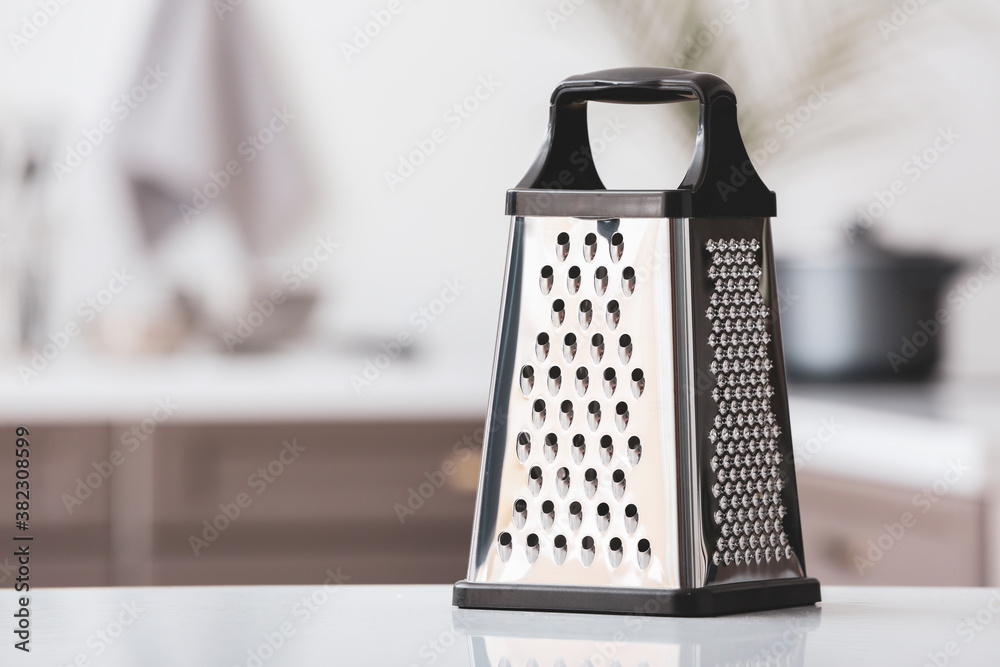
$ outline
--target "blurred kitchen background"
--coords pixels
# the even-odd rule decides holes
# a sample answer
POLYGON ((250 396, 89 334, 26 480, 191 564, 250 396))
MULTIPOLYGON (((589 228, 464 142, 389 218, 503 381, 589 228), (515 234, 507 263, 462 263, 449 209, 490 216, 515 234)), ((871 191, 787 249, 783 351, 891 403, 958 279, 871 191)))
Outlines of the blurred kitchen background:
MULTIPOLYGON (((762 2, 747 0, 510 0, 501 4, 439 0, 213 0, 10 0, 0 12, 0 275, 0 419, 8 436, 22 423, 32 430, 37 579, 45 585, 298 583, 319 582, 338 569, 354 583, 453 582, 465 574, 508 231, 503 194, 525 173, 544 136, 550 90, 569 74, 642 63, 713 71, 730 81, 740 98, 741 127, 756 167, 779 198, 774 238, 781 265, 781 300, 808 568, 826 584, 1000 585, 1000 427, 997 423, 1000 369, 1000 225, 996 220, 996 156, 1000 154, 1000 12, 991 0, 762 2)), ((671 188, 681 181, 695 141, 692 108, 594 105, 589 119, 598 165, 608 187, 671 188)), ((11 457, 3 457, 0 496, 12 497, 11 457)), ((0 559, 0 584, 13 571, 0 559)))

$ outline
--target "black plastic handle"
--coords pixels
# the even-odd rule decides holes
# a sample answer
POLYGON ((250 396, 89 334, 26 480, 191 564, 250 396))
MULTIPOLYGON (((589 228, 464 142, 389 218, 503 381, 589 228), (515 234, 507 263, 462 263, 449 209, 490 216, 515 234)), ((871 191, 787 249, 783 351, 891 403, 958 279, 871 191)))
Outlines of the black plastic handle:
POLYGON ((587 123, 587 103, 591 101, 632 104, 650 104, 697 100, 700 104, 699 125, 692 162, 678 190, 690 192, 690 215, 700 216, 769 217, 775 214, 775 196, 759 178, 749 158, 737 125, 735 92, 723 79, 712 74, 667 68, 644 67, 606 70, 567 78, 556 87, 551 98, 549 128, 545 143, 532 166, 518 185, 518 190, 606 190, 594 164, 587 123))
POLYGON ((637 104, 664 103, 698 99, 703 104, 725 97, 736 103, 736 96, 729 84, 716 75, 677 69, 650 67, 638 67, 606 70, 569 77, 560 83, 553 92, 551 101, 553 105, 564 107, 589 101, 637 104))

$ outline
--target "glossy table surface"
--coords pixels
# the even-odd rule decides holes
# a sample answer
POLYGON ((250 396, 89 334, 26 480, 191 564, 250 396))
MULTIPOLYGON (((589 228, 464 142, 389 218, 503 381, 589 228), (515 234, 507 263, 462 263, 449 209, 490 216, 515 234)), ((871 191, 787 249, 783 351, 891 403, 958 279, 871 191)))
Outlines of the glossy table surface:
POLYGON ((233 666, 314 665, 568 667, 702 665, 852 665, 936 665, 1000 665, 1000 590, 943 588, 824 588, 824 603, 814 607, 718 618, 688 619, 459 610, 450 605, 450 586, 357 586, 330 584, 324 586, 254 587, 41 589, 31 592, 32 650, 29 655, 13 649, 14 592, 0 591, 3 645, 0 649, 1 665, 185 666, 190 665, 233 666))

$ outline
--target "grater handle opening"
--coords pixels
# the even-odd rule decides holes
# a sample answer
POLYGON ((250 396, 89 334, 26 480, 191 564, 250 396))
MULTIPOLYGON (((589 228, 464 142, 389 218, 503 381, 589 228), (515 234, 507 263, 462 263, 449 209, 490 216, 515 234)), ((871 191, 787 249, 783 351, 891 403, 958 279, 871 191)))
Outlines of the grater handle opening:
POLYGON ((584 191, 607 190, 597 171, 590 145, 586 104, 591 101, 630 104, 654 104, 697 100, 700 104, 699 125, 692 162, 678 190, 685 195, 685 217, 772 217, 776 214, 775 197, 759 177, 747 153, 737 124, 735 92, 722 78, 711 74, 668 68, 643 67, 606 70, 570 77, 557 86, 551 98, 549 127, 546 140, 535 161, 518 186, 517 190, 561 190, 584 191))

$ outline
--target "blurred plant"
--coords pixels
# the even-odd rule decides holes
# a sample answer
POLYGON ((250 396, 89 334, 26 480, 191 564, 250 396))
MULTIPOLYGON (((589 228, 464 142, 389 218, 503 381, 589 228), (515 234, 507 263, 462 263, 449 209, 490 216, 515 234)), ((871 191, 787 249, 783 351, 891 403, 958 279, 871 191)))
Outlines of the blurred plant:
MULTIPOLYGON (((999 22, 996 12, 979 0, 958 0, 930 5, 923 0, 811 0, 807 2, 755 3, 751 0, 602 0, 629 33, 629 41, 646 64, 711 72, 722 76, 740 92, 739 121, 745 143, 752 151, 775 133, 776 124, 802 108, 808 97, 822 88, 839 99, 865 81, 881 83, 876 89, 891 97, 905 93, 909 116, 922 110, 906 85, 908 78, 922 94, 941 96, 941 89, 929 85, 924 71, 915 72, 915 63, 933 30, 936 41, 948 36, 945 29, 953 27, 983 38, 983 44, 992 42, 999 22)), ((885 123, 870 122, 875 114, 885 115, 886 110, 879 100, 867 97, 848 113, 814 128, 810 139, 829 142, 866 140, 869 133, 885 133, 885 123)), ((681 129, 688 135, 697 121, 697 105, 680 104, 685 122, 681 129)), ((957 41, 969 35, 949 35, 957 41)))

